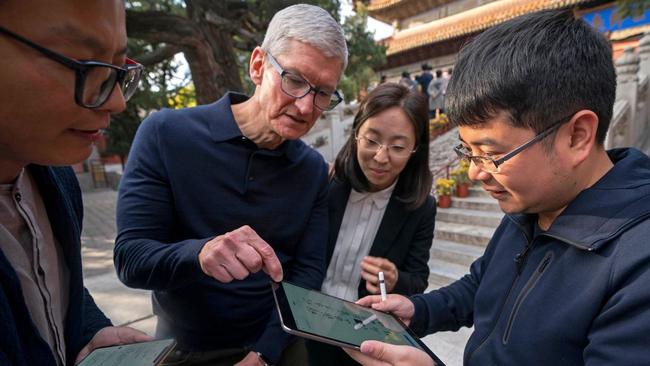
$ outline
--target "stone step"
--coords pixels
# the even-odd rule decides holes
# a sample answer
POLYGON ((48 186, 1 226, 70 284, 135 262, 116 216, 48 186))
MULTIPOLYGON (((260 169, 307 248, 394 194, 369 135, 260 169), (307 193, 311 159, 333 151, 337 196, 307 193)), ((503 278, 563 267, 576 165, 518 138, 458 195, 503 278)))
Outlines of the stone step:
POLYGON ((452 241, 458 243, 469 244, 481 247, 485 247, 494 233, 495 228, 480 226, 452 223, 441 221, 437 221, 434 233, 434 237, 438 240, 452 241))
POLYGON ((493 227, 498 226, 502 219, 504 214, 501 211, 497 212, 492 211, 472 210, 456 208, 438 208, 436 216, 436 222, 441 221, 455 223, 493 227))
POLYGON ((428 263, 430 272, 429 279, 429 285, 428 289, 433 289, 445 286, 459 279, 469 272, 469 266, 446 262, 441 260, 431 259, 428 263))
POLYGON ((458 243, 450 241, 434 239, 431 251, 431 255, 430 258, 438 260, 461 265, 469 267, 476 259, 483 255, 484 249, 474 245, 458 243))
POLYGON ((463 366, 463 351, 470 336, 473 332, 473 328, 460 328, 458 331, 436 332, 421 339, 431 350, 433 352, 448 366, 463 366))
POLYGON ((452 197, 452 207, 455 208, 474 210, 490 211, 499 212, 501 211, 497 201, 490 197, 474 197, 470 196, 465 198, 452 197))

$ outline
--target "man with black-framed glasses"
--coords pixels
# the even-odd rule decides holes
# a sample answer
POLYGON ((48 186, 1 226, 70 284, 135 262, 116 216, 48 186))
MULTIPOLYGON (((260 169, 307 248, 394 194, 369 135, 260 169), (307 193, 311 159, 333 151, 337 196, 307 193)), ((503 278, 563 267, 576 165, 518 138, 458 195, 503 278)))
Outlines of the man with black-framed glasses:
POLYGON ((347 45, 340 26, 325 10, 315 6, 300 4, 281 9, 272 19, 262 44, 252 51, 247 75, 256 87, 251 97, 232 91, 212 104, 180 110, 165 110, 151 115, 139 127, 120 186, 117 211, 118 234, 114 258, 119 277, 128 286, 153 289, 154 313, 158 316, 157 335, 176 337, 179 348, 168 364, 195 365, 306 365, 305 347, 282 330, 274 307, 269 280, 289 280, 319 290, 325 274, 325 251, 328 233, 327 208, 327 165, 319 154, 299 140, 313 127, 322 112, 334 108, 341 100, 337 84, 347 64, 347 45))
MULTIPOLYGON (((650 157, 633 148, 605 150, 604 143, 610 124, 615 97, 616 79, 610 43, 605 37, 570 10, 556 10, 524 15, 486 30, 461 50, 447 89, 446 105, 450 122, 458 127, 461 143, 454 151, 470 163, 469 176, 495 199, 506 214, 481 257, 472 264, 467 275, 448 286, 408 298, 391 296, 384 302, 367 297, 359 302, 398 315, 420 335, 474 326, 464 352, 463 365, 644 365, 650 358, 650 244, 650 157)), ((355 356, 364 365, 433 365, 433 361, 417 350, 374 342, 364 344, 355 356)))
POLYGON ((111 115, 124 109, 126 101, 136 89, 142 67, 125 57, 126 43, 123 2, 118 0, 96 1, 58 1, 54 7, 49 1, 0 1, 0 165, 0 325, 0 365, 74 365, 95 348, 152 339, 143 333, 128 327, 114 327, 97 306, 82 282, 80 243, 83 209, 79 187, 74 174, 67 165, 81 161, 89 156, 94 141, 108 125, 111 115))
POLYGON ((0 34, 11 38, 37 51, 46 57, 74 71, 75 75, 75 101, 79 106, 90 109, 101 107, 108 99, 115 89, 118 84, 125 100, 127 102, 137 89, 143 66, 130 59, 125 58, 125 65, 121 67, 97 61, 82 61, 74 60, 33 42, 5 28, 0 25, 0 34))

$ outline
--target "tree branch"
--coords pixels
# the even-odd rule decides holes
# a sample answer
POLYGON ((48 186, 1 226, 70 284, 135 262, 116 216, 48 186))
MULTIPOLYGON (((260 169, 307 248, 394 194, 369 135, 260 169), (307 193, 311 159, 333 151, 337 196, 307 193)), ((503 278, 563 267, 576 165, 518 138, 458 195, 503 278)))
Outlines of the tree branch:
POLYGON ((230 31, 234 30, 236 28, 236 24, 231 20, 224 18, 220 16, 212 10, 205 11, 205 19, 211 24, 221 29, 226 29, 230 31))
POLYGON ((157 11, 140 11, 126 10, 126 18, 127 32, 130 37, 144 40, 151 43, 168 43, 178 45, 196 45, 198 39, 197 35, 199 31, 191 21, 184 17, 163 12, 157 11))
POLYGON ((177 45, 166 45, 156 49, 152 52, 144 54, 138 55, 135 59, 140 63, 146 66, 148 66, 156 64, 171 58, 178 53, 182 51, 182 47, 177 45))

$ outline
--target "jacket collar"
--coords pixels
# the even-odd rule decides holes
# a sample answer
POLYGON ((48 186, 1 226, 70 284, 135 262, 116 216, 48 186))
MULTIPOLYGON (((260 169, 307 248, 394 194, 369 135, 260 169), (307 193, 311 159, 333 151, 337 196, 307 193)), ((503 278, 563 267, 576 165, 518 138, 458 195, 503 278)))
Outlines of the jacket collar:
POLYGON ((350 192, 349 200, 352 202, 358 202, 362 200, 367 198, 371 199, 374 204, 377 208, 382 209, 387 205, 391 197, 397 182, 396 180, 392 185, 380 191, 374 192, 359 192, 353 189, 350 192))
MULTIPOLYGON (((580 193, 556 219, 544 234, 578 248, 591 251, 596 250, 616 237, 623 231, 650 216, 650 158, 636 149, 612 149, 607 153, 615 165, 596 184, 580 193)), ((530 229, 538 216, 534 214, 506 215, 530 236, 530 229)))
MULTIPOLYGON (((383 256, 390 248, 409 216, 409 213, 404 204, 393 193, 392 189, 390 198, 372 246, 369 255, 374 256, 383 256)), ((327 262, 330 260, 332 255, 347 203, 349 195, 351 194, 351 185, 334 179, 330 182, 329 197, 330 229, 330 240, 328 241, 327 262)))

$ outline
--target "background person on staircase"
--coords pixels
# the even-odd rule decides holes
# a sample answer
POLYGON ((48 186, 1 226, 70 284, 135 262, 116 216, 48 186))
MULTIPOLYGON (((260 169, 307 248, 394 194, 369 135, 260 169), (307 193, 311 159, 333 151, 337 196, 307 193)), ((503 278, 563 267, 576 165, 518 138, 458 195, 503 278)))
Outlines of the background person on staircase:
POLYGON ((410 73, 407 71, 403 71, 401 75, 401 77, 398 83, 403 86, 410 90, 416 90, 417 86, 417 82, 412 79, 410 73))
MULTIPOLYGON (((650 357, 650 244, 650 158, 634 148, 605 150, 603 145, 612 116, 616 85, 611 45, 603 35, 569 11, 545 11, 519 17, 486 30, 461 51, 447 92, 450 122, 458 126, 461 144, 455 151, 471 163, 469 175, 487 190, 506 214, 483 255, 471 267, 469 275, 444 288, 408 298, 393 294, 383 303, 374 295, 358 302, 401 316, 420 335, 475 326, 464 353, 464 365, 644 365, 650 357)), ((356 356, 366 366, 400 355, 401 361, 380 364, 407 365, 408 357, 420 357, 418 365, 424 365, 421 351, 369 341, 356 356)))
POLYGON ((442 77, 442 70, 436 70, 436 77, 430 82, 428 87, 429 103, 430 117, 433 118, 437 117, 439 114, 444 113, 444 89, 445 81, 442 77))
POLYGON ((428 92, 428 88, 430 84, 434 77, 431 72, 432 68, 427 62, 421 65, 422 72, 416 79, 419 86, 419 91, 424 94, 427 100, 429 96, 428 92))

